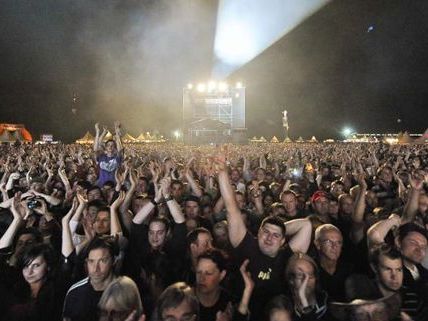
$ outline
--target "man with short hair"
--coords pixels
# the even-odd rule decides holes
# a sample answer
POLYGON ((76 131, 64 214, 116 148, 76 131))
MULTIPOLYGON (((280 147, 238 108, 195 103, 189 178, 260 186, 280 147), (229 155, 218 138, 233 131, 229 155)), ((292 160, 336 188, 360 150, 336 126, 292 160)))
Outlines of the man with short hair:
POLYGON ((155 309, 154 315, 154 319, 167 321, 172 320, 192 320, 199 321, 199 303, 191 287, 183 282, 179 282, 172 285, 165 289, 165 290, 160 296, 155 309))
POLYGON ((314 242, 318 255, 319 276, 321 287, 328 293, 330 300, 344 302, 345 300, 345 291, 344 284, 347 277, 352 273, 352 269, 350 265, 340 260, 341 254, 342 253, 343 239, 341 231, 335 226, 331 224, 324 224, 315 229, 315 235, 314 242))
POLYGON ((198 227, 202 227, 206 228, 210 230, 212 227, 212 225, 210 221, 200 215, 201 210, 200 207, 200 202, 199 197, 191 195, 185 199, 184 206, 184 212, 188 226, 189 228, 190 223, 188 222, 192 221, 192 223, 198 227))
POLYGON ((64 304, 63 317, 63 321, 87 321, 94 320, 97 313, 97 306, 103 292, 111 281, 114 279, 114 268, 116 257, 118 253, 116 245, 112 239, 100 238, 97 237, 91 241, 87 249, 86 265, 88 277, 78 282, 71 286, 67 293, 64 304))
POLYGON ((268 217, 263 220, 258 232, 257 238, 254 238, 248 231, 241 214, 232 185, 231 185, 224 155, 219 155, 215 161, 215 165, 218 172, 218 176, 221 194, 226 206, 229 238, 234 249, 234 253, 240 266, 245 259, 249 259, 248 269, 254 279, 255 285, 254 292, 250 304, 251 320, 260 320, 264 306, 270 298, 283 292, 285 284, 284 277, 284 267, 289 257, 295 252, 306 252, 310 243, 312 227, 310 222, 306 219, 295 219, 284 224, 280 218, 276 217, 268 217), (284 247, 286 236, 290 236, 288 246, 284 247))
POLYGON ((426 301, 428 298, 428 290, 426 287, 428 280, 428 272, 421 264, 427 253, 428 245, 428 240, 427 231, 420 226, 414 223, 407 223, 400 226, 401 222, 401 218, 397 214, 392 214, 388 219, 380 221, 372 226, 367 232, 369 244, 371 246, 384 243, 385 238, 389 231, 398 228, 398 234, 395 238, 395 245, 401 253, 403 260, 403 286, 406 299, 407 302, 413 302, 413 304, 408 304, 408 309, 405 311, 415 320, 423 320, 427 312, 428 308, 426 301))

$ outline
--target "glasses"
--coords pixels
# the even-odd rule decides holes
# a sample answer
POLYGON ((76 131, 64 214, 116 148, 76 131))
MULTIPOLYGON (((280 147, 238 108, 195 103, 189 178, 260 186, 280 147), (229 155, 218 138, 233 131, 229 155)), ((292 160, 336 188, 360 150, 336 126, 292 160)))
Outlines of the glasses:
POLYGON ((196 314, 186 314, 181 317, 182 318, 177 319, 177 318, 171 316, 167 316, 167 317, 162 319, 162 321, 192 321, 196 320, 196 314))
POLYGON ((101 310, 99 314, 99 320, 102 321, 112 320, 115 321, 121 321, 126 320, 129 315, 132 311, 119 311, 111 310, 109 311, 105 310, 101 310))
POLYGON ((334 241, 328 239, 321 241, 321 242, 325 244, 329 247, 342 247, 343 243, 343 241, 334 241))

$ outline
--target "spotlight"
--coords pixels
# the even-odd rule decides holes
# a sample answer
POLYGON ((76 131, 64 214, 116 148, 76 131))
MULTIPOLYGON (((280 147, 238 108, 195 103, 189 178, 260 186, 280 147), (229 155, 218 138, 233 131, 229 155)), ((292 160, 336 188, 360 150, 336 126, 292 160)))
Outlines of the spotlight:
POLYGON ((187 87, 189 90, 193 89, 193 84, 189 83, 187 86, 187 87))
POLYGON ((242 82, 237 82, 236 84, 236 88, 239 89, 243 88, 243 86, 242 82))
POLYGON ((214 81, 210 81, 208 84, 208 91, 210 92, 215 90, 217 86, 216 82, 214 81))
POLYGON ((197 91, 200 92, 205 92, 206 88, 206 85, 202 83, 201 83, 197 85, 197 91))
POLYGON ((223 82, 220 82, 218 86, 219 91, 222 92, 226 92, 228 88, 228 87, 227 83, 223 82))
POLYGON ((354 130, 348 127, 346 127, 342 130, 342 134, 346 137, 350 136, 354 131, 354 130))

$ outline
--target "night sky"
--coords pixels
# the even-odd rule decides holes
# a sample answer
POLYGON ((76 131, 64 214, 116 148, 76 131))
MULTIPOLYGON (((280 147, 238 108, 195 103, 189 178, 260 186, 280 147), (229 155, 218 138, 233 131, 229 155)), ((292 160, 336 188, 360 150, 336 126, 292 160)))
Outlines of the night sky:
MULTIPOLYGON (((182 89, 188 82, 208 79, 212 69, 217 0, 153 0, 149 1, 89 0, 62 1, 28 0, 1 0, 0 8, 0 122, 24 123, 36 138, 42 133, 52 133, 57 140, 72 141, 92 129, 95 121, 110 125, 118 118, 132 135, 155 130, 167 136, 181 125, 182 89)), ((350 126, 358 132, 395 132, 406 130, 415 133, 424 131, 428 126, 428 0, 399 1, 395 0, 373 1, 340 0, 331 2, 257 57, 230 76, 230 81, 242 80, 247 88, 247 125, 250 136, 283 136, 281 114, 284 108, 289 111, 290 135, 308 137, 314 135, 320 138, 338 137, 343 126, 350 126)))

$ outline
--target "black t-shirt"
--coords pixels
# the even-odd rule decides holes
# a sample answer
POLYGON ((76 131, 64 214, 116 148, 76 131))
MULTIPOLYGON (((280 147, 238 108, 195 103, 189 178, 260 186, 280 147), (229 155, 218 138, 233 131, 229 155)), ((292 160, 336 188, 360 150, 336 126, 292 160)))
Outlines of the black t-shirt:
POLYGON ((199 307, 200 320, 209 321, 216 321, 216 315, 218 311, 225 311, 229 303, 233 301, 231 297, 227 292, 222 289, 218 300, 214 305, 210 307, 206 307, 201 304, 200 302, 199 307))
POLYGON ((250 272, 255 284, 254 290, 250 304, 251 320, 261 320, 262 315, 265 304, 272 298, 284 292, 285 284, 285 267, 289 258, 294 254, 288 246, 280 250, 275 258, 264 255, 260 250, 257 240, 248 231, 243 240, 234 250, 234 254, 237 260, 239 266, 245 259, 249 259, 248 271, 250 272))
POLYGON ((326 291, 328 295, 330 301, 346 302, 345 283, 346 279, 352 274, 353 270, 351 265, 343 261, 339 261, 336 267, 336 271, 332 275, 325 271, 318 262, 319 270, 319 279, 322 289, 326 291))
POLYGON ((104 291, 95 291, 90 283, 89 278, 85 278, 71 286, 66 296, 64 304, 63 317, 68 318, 72 321, 94 321, 98 320, 98 310, 97 306, 103 292, 104 291))

